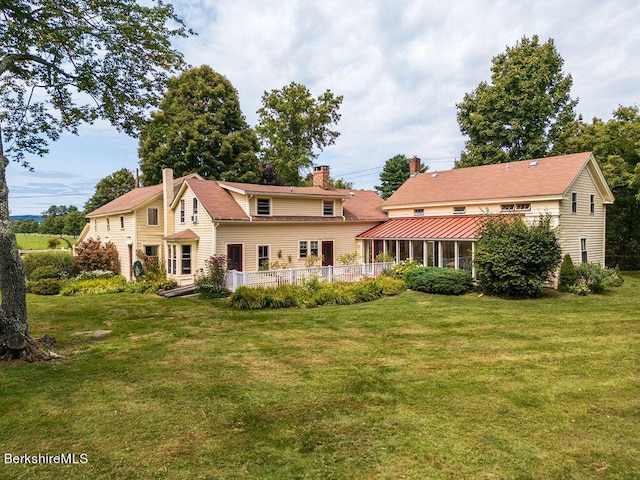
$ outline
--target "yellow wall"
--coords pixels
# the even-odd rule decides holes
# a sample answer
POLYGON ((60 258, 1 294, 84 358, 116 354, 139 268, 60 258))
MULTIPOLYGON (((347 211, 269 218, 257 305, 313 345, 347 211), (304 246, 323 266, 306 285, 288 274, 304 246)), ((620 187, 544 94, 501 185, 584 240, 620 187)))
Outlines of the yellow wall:
MULTIPOLYGON (((542 214, 559 215, 559 205, 557 200, 550 200, 530 202, 519 199, 515 200, 511 199, 498 202, 487 202, 471 205, 467 205, 463 202, 454 206, 462 206, 466 207, 465 215, 482 215, 488 212, 495 214, 500 212, 500 207, 503 204, 518 203, 531 203, 531 211, 527 212, 519 212, 529 216, 538 217, 542 214)), ((424 206, 424 216, 446 216, 454 214, 452 205, 446 205, 442 206, 424 206)), ((423 208, 421 207, 412 207, 410 208, 404 208, 388 210, 389 218, 408 217, 414 216, 414 208, 423 208)))
MULTIPOLYGON (((339 216, 343 216, 342 199, 305 198, 289 197, 270 197, 267 195, 256 195, 251 198, 249 202, 250 208, 250 215, 257 215, 257 198, 269 198, 271 201, 271 215, 276 216, 323 216, 323 200, 334 201, 334 215, 339 216)), ((237 197, 236 199, 240 204, 240 200, 237 197)))

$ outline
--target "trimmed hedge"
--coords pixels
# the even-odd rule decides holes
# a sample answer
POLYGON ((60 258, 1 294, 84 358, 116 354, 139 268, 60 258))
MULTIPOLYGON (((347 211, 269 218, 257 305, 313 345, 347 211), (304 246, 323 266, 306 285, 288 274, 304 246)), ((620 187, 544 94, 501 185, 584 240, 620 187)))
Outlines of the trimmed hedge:
POLYGON ((23 262, 25 273, 27 280, 36 280, 32 276, 35 270, 44 267, 51 267, 56 269, 58 278, 70 277, 74 276, 77 272, 74 262, 74 258, 72 254, 68 252, 35 252, 24 255, 23 262))
POLYGON ((30 293, 38 295, 58 295, 60 292, 63 285, 63 281, 56 278, 42 278, 35 281, 28 281, 26 286, 27 288, 27 293, 30 293))
POLYGON ((145 280, 133 282, 127 282, 123 276, 103 277, 87 278, 67 281, 62 288, 60 292, 61 296, 77 296, 98 295, 118 293, 153 293, 174 288, 178 285, 174 280, 153 281, 145 280))
POLYGON ((405 272, 404 279, 408 287, 412 290, 433 294, 456 295, 461 295, 473 291, 473 280, 471 274, 465 270, 457 270, 445 268, 424 267, 413 269, 405 272))
POLYGON ((347 305, 369 301, 386 296, 396 295, 407 289, 405 283, 401 280, 380 276, 375 279, 369 279, 352 282, 323 283, 313 279, 302 286, 283 285, 276 287, 261 287, 253 288, 245 286, 239 288, 231 294, 230 299, 232 306, 241 309, 283 308, 294 307, 314 307, 324 305, 347 305))

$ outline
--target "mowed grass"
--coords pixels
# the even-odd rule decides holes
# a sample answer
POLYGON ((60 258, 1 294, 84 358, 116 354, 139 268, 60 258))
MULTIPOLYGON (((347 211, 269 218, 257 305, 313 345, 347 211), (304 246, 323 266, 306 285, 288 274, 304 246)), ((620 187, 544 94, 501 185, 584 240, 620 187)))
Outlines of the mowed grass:
POLYGON ((68 241, 73 245, 77 245, 77 239, 71 236, 62 236, 38 234, 16 234, 16 237, 19 249, 24 250, 45 250, 49 248, 48 243, 49 239, 54 238, 59 240, 58 248, 68 248, 68 244, 64 239, 68 241))
POLYGON ((29 310, 33 335, 54 334, 64 359, 33 365, 21 363, 0 364, 0 455, 87 453, 87 465, 0 465, 0 478, 23 479, 404 479, 640 479, 640 273, 625 274, 626 284, 605 295, 582 297, 558 294, 537 300, 509 301, 475 295, 445 297, 411 292, 356 306, 245 312, 230 309, 225 301, 206 301, 195 298, 165 299, 150 295, 114 295, 98 297, 29 297, 29 310), (75 333, 94 330, 111 330, 102 338, 75 333))

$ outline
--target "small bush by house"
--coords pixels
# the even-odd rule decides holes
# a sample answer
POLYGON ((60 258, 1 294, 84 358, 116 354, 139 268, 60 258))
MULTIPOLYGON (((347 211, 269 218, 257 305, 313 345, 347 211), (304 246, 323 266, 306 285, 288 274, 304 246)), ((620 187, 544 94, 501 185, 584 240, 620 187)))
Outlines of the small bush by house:
POLYGON ((598 264, 590 263, 582 263, 575 267, 577 275, 577 284, 586 286, 591 293, 598 294, 604 293, 607 287, 617 287, 623 285, 623 280, 618 271, 615 269, 604 267, 598 264))
POLYGON ((561 291, 570 291, 571 288, 576 285, 577 278, 578 278, 575 266, 569 253, 564 255, 560 269, 558 285, 558 289, 561 291))
POLYGON ((473 290, 473 280, 471 274, 465 270, 457 270, 444 268, 426 267, 420 267, 406 272, 404 279, 408 287, 413 290, 431 294, 460 295, 467 293, 473 290))
MULTIPOLYGON (((46 271, 48 276, 55 269, 56 273, 55 277, 60 278, 73 277, 77 271, 74 262, 74 256, 69 252, 34 252, 24 255, 23 262, 25 273, 27 280, 38 280, 31 277, 36 269, 41 269, 37 275, 41 275, 46 271), (51 267, 46 270, 42 270, 41 267, 51 267)), ((54 278, 52 277, 44 277, 40 276, 40 278, 54 278)))
POLYGON ((31 293, 37 295, 57 295, 59 294, 64 283, 62 280, 55 278, 42 278, 37 280, 32 281, 28 281, 26 285, 27 289, 27 293, 31 293))

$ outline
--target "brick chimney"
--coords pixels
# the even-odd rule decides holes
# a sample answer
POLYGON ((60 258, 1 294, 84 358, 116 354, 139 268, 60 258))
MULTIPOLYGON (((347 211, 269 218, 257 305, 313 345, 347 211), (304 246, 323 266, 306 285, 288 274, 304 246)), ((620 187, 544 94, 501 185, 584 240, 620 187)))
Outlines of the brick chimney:
POLYGON ((409 160, 410 172, 410 177, 412 177, 419 173, 421 168, 421 159, 415 156, 409 160))
POLYGON ((327 190, 329 189, 329 166, 325 165, 318 166, 313 166, 313 186, 321 188, 327 190))

